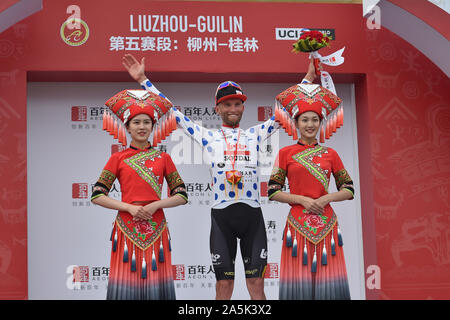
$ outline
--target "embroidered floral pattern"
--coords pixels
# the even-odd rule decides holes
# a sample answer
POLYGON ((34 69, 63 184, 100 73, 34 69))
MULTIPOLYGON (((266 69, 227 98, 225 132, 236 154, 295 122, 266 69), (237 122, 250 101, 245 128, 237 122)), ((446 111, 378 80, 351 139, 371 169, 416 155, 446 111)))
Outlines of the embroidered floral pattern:
POLYGON ((286 177, 286 172, 285 170, 278 167, 274 167, 271 174, 270 179, 274 181, 282 186, 284 185, 286 177))
POLYGON ((184 183, 181 177, 177 171, 174 171, 166 177, 168 184, 169 189, 173 192, 173 190, 179 186, 184 183))
POLYGON ((137 237, 142 239, 142 241, 145 241, 147 236, 151 234, 155 231, 157 223, 150 219, 147 221, 137 221, 135 222, 135 226, 133 229, 133 233, 138 236, 137 237))
POLYGON ((337 189, 339 190, 344 187, 347 186, 352 186, 352 180, 348 173, 345 169, 343 169, 339 171, 335 173, 334 172, 334 176, 336 184, 337 189))
POLYGON ((281 185, 277 184, 270 184, 272 185, 268 185, 268 190, 281 190, 283 187, 281 185))
POLYGON ((329 181, 327 176, 327 172, 320 167, 320 164, 313 162, 313 157, 320 157, 324 154, 328 152, 327 148, 319 145, 314 148, 309 148, 292 156, 293 159, 304 166, 324 187, 327 192, 328 192, 329 181))
POLYGON ((337 222, 337 218, 335 214, 332 210, 325 215, 319 216, 318 215, 306 214, 300 212, 294 215, 291 209, 288 216, 288 220, 291 225, 300 233, 313 243, 316 244, 323 240, 332 229, 337 222))
POLYGON ((321 215, 307 214, 309 215, 306 215, 303 222, 303 226, 309 230, 309 232, 313 232, 311 233, 316 234, 318 233, 318 229, 324 227, 327 223, 327 221, 328 217, 321 215))
POLYGON ((116 178, 116 176, 111 172, 107 170, 103 170, 98 180, 98 182, 106 186, 108 189, 106 193, 107 194, 111 188, 116 178))
POLYGON ((143 250, 148 249, 159 237, 166 227, 166 221, 163 217, 159 223, 153 220, 143 221, 133 221, 131 215, 127 213, 118 213, 116 220, 117 225, 124 234, 129 239, 138 247, 143 250))
POLYGON ((161 192, 162 186, 158 182, 158 177, 153 173, 152 168, 147 167, 145 164, 147 160, 155 161, 156 158, 161 158, 161 152, 154 149, 150 149, 150 150, 139 153, 123 161, 132 168, 142 179, 148 183, 157 194, 160 199, 161 197, 161 192))
POLYGON ((93 195, 96 192, 98 192, 102 194, 107 195, 109 194, 109 189, 107 189, 101 186, 97 185, 95 187, 94 185, 93 191, 93 195))

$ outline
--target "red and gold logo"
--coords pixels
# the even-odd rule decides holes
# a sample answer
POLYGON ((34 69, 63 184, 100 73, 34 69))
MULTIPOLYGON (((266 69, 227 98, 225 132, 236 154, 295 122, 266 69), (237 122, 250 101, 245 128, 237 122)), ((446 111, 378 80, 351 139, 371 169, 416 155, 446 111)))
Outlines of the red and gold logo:
POLYGON ((272 117, 273 115, 273 111, 271 106, 258 106, 258 121, 265 121, 272 117))
POLYGON ((79 46, 84 44, 88 40, 89 36, 89 29, 87 24, 81 19, 76 18, 74 19, 69 19, 64 22, 61 27, 60 31, 60 35, 63 41, 67 44, 71 46, 79 46), (74 28, 74 23, 78 27, 74 28))
POLYGON ((87 106, 72 106, 71 113, 71 120, 74 121, 87 121, 87 106))
POLYGON ((264 278, 268 279, 272 279, 279 278, 279 268, 278 263, 267 263, 267 266, 264 274, 264 278))
POLYGON ((178 265, 172 265, 173 274, 174 280, 185 280, 185 266, 180 264, 176 264, 178 265))
POLYGON ((75 199, 87 199, 89 196, 89 189, 88 183, 73 183, 72 186, 72 198, 75 199))

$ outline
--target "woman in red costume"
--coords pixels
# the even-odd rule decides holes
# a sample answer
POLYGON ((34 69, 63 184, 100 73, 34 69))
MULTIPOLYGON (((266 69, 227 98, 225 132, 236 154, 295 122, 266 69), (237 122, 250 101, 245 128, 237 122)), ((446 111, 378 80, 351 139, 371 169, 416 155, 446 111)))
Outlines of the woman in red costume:
POLYGON ((284 91, 277 96, 277 103, 281 104, 277 109, 278 119, 293 119, 300 133, 300 138, 296 144, 282 148, 279 152, 269 182, 269 199, 289 204, 291 207, 284 232, 281 258, 279 300, 319 299, 350 299, 341 235, 338 225, 336 215, 330 205, 331 202, 353 199, 354 192, 353 183, 336 151, 330 148, 318 144, 316 137, 321 126, 321 144, 325 135, 329 137, 335 130, 343 124, 343 109, 338 107, 341 101, 335 94, 317 84, 298 84, 284 91), (333 174, 338 192, 328 193, 330 174, 333 174), (282 191, 287 177, 289 183, 290 193, 282 191))
POLYGON ((156 123, 167 125, 172 105, 167 99, 144 90, 124 90, 105 102, 109 108, 125 126, 124 128, 109 112, 105 112, 103 129, 109 132, 124 145, 126 145, 125 127, 133 140, 128 148, 111 156, 94 187, 91 202, 109 209, 118 210, 111 237, 112 245, 109 280, 107 291, 107 299, 175 299, 175 291, 172 272, 170 238, 163 209, 173 207, 187 203, 187 196, 184 183, 177 171, 169 154, 154 149, 148 140, 156 123), (120 201, 107 196, 116 179, 120 182, 122 197, 120 201), (162 199, 164 177, 166 179, 170 193, 169 197, 162 199))

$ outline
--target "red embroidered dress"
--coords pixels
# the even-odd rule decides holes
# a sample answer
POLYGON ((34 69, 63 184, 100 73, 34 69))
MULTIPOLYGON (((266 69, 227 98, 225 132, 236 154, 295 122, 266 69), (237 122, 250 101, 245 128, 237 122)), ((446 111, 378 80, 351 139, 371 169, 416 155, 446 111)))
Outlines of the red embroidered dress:
MULTIPOLYGON (((119 211, 114 224, 111 238, 113 242, 111 256, 110 272, 107 293, 107 299, 175 299, 175 292, 172 272, 170 238, 163 210, 160 209, 154 213, 151 219, 147 221, 134 221, 130 213, 119 211)), ((140 149, 131 146, 124 151, 113 154, 104 168, 94 188, 92 199, 108 193, 117 178, 120 184, 123 202, 142 205, 161 199, 164 177, 167 181, 171 196, 176 194, 187 200, 184 183, 177 171, 169 155, 152 148, 140 149)))
MULTIPOLYGON (((280 271, 280 287, 279 296, 280 300, 315 299, 350 299, 348 283, 341 237, 336 215, 331 206, 327 205, 322 215, 316 215, 308 212, 303 206, 296 204, 291 204, 291 209, 288 215, 285 229, 283 235, 283 241, 280 271)), ((334 176, 338 190, 346 189, 354 195, 353 183, 336 151, 320 145, 304 145, 300 143, 280 149, 269 183, 269 199, 282 190, 287 176, 291 193, 305 196, 315 199, 327 194, 331 173, 334 176)))

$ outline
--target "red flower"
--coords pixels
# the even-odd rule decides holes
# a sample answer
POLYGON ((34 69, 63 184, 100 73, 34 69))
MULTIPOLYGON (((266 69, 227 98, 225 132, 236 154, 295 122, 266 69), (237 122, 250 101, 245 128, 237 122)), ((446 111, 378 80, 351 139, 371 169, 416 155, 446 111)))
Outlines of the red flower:
POLYGON ((302 34, 297 42, 293 44, 293 52, 309 52, 318 50, 321 48, 328 46, 330 38, 319 31, 313 30, 309 31, 302 33, 302 34))
POLYGON ((153 233, 153 228, 149 222, 145 221, 136 221, 135 224, 136 229, 138 233, 143 234, 141 235, 149 234, 153 233))
POLYGON ((310 214, 305 217, 305 220, 308 226, 316 229, 325 226, 325 224, 321 216, 319 215, 310 214))

